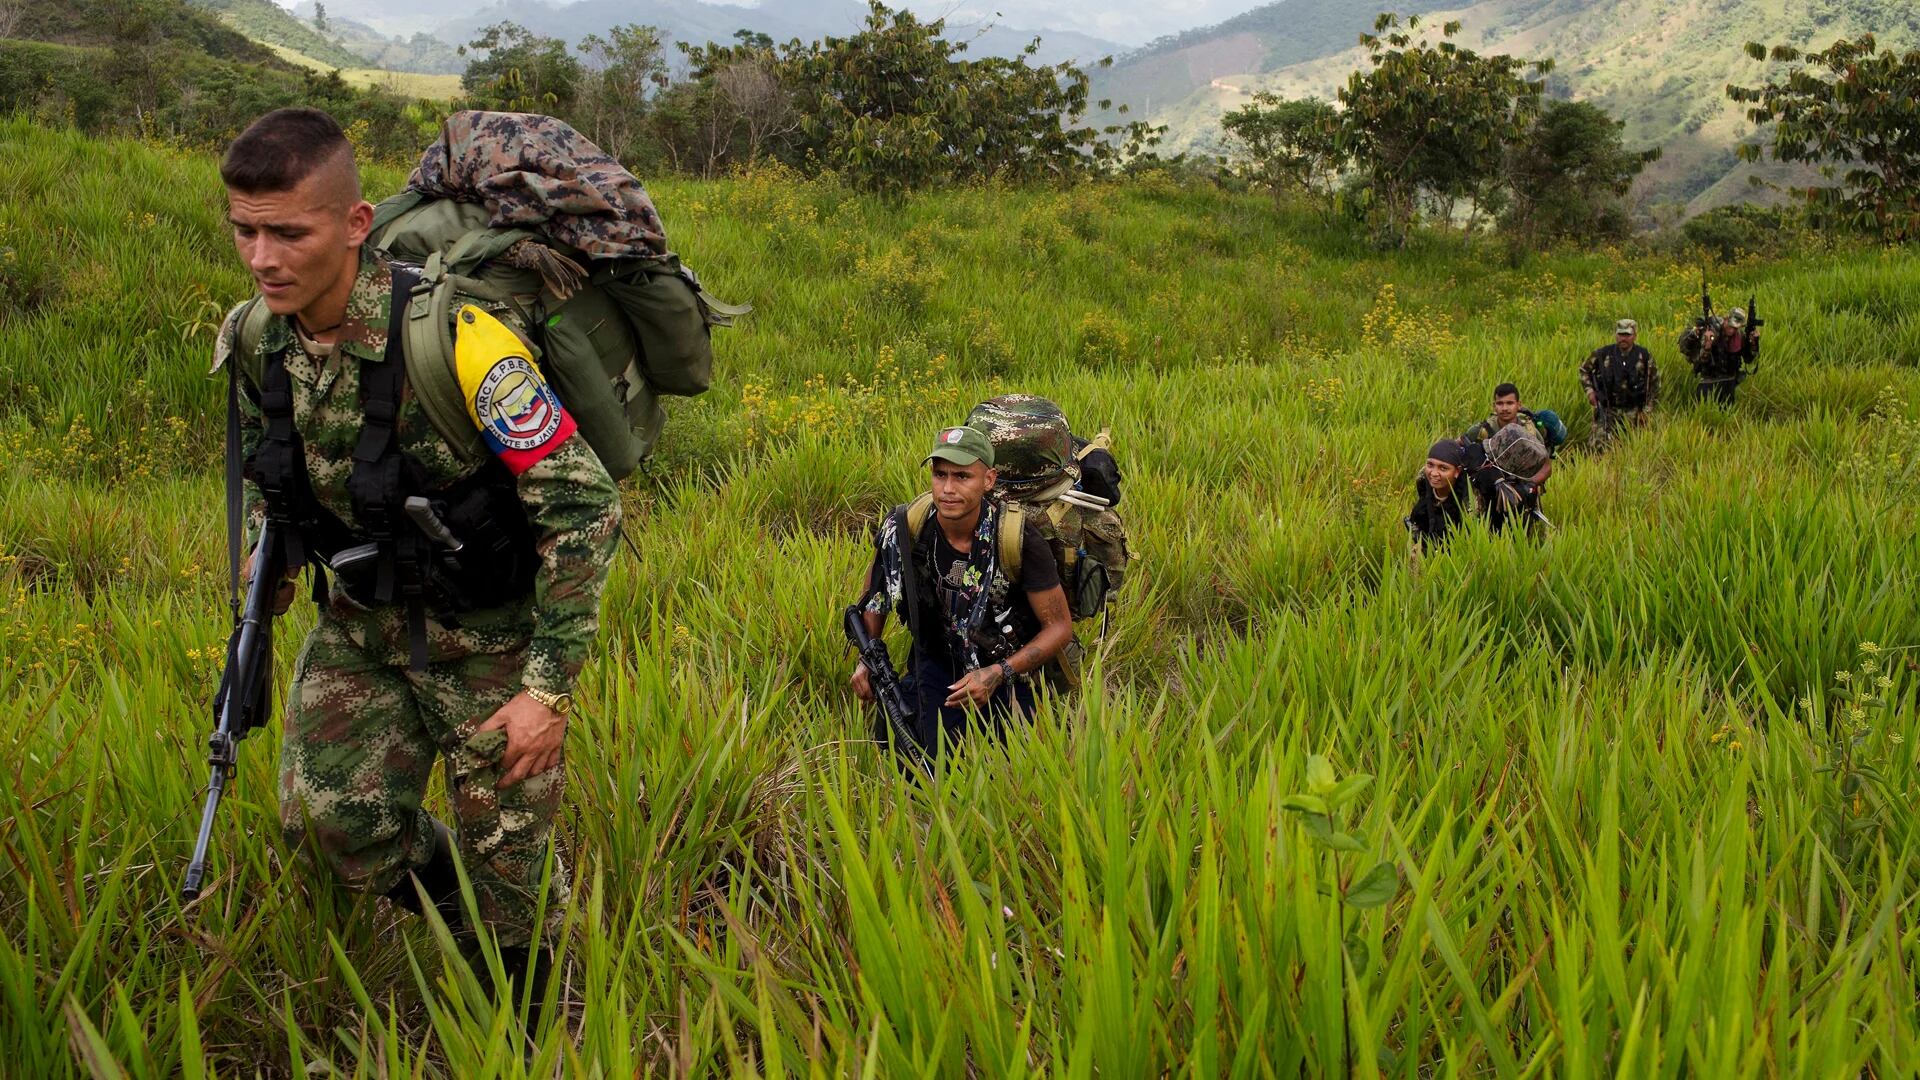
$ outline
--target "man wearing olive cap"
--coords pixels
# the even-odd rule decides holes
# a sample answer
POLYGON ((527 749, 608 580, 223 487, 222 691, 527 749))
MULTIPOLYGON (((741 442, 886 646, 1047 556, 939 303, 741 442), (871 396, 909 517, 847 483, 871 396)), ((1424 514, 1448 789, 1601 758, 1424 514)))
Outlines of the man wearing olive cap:
MULTIPOLYGON (((1057 657, 1073 636, 1069 606, 1050 547, 1032 522, 1023 522, 1015 554, 1011 532, 1002 533, 1003 516, 1014 512, 991 493, 996 479, 993 445, 983 432, 962 425, 940 430, 924 460, 930 475, 930 493, 889 513, 880 526, 866 586, 865 619, 869 634, 878 639, 888 611, 897 611, 908 624, 913 641, 908 671, 919 703, 912 737, 929 754, 959 737, 974 715, 985 713, 997 731, 1009 713, 1030 714, 1034 697, 1028 677, 1057 657)), ((852 673, 852 687, 863 700, 873 700, 873 687, 863 663, 852 673)))
POLYGON ((1617 320, 1615 343, 1595 349, 1580 366, 1579 378, 1595 411, 1595 448, 1603 450, 1625 426, 1644 426, 1659 396, 1659 372, 1647 349, 1636 343, 1637 323, 1631 317, 1617 320))

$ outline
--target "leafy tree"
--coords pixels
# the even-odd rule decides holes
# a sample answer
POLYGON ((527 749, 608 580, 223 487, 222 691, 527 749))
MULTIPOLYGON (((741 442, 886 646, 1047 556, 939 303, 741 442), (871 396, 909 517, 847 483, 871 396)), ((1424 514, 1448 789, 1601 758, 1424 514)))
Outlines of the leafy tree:
POLYGON ((1622 139, 1623 124, 1591 102, 1548 101, 1518 141, 1507 147, 1506 180, 1512 197, 1501 223, 1518 246, 1531 247, 1565 237, 1618 238, 1631 228, 1623 200, 1637 175, 1660 155, 1658 149, 1636 152, 1625 149, 1622 139))
POLYGON ((1461 29, 1458 21, 1443 24, 1438 43, 1416 42, 1420 18, 1381 14, 1375 21, 1375 33, 1360 36, 1371 68, 1354 72, 1337 96, 1343 105, 1346 135, 1371 192, 1371 207, 1377 238, 1392 245, 1403 244, 1424 193, 1448 215, 1460 199, 1469 199, 1474 218, 1500 200, 1505 147, 1519 140, 1538 111, 1543 85, 1539 78, 1551 70, 1551 61, 1529 62, 1502 54, 1482 56, 1449 40, 1461 29))
POLYGON ((1269 188, 1277 199, 1292 191, 1302 193, 1319 205, 1323 217, 1330 219, 1336 211, 1335 184, 1348 159, 1338 111, 1329 103, 1316 98, 1288 100, 1268 91, 1257 92, 1248 105, 1223 115, 1222 126, 1229 139, 1245 157, 1234 173, 1251 182, 1269 188))
POLYGON ((591 140, 615 157, 627 160, 636 154, 653 95, 668 85, 667 65, 663 55, 664 41, 659 30, 651 26, 626 25, 613 27, 605 38, 595 34, 586 36, 577 48, 588 59, 579 84, 577 124, 591 140))
POLYGON ((316 0, 312 23, 315 30, 323 34, 330 31, 324 4, 321 0, 316 0))
POLYGON ((1797 189, 1817 219, 1830 220, 1902 240, 1920 236, 1920 49, 1902 54, 1878 48, 1872 33, 1853 40, 1841 39, 1824 51, 1805 53, 1789 46, 1746 45, 1750 57, 1798 65, 1780 80, 1757 87, 1726 87, 1731 100, 1751 105, 1747 115, 1757 124, 1772 125, 1769 142, 1744 144, 1739 150, 1743 160, 1756 161, 1768 150, 1777 161, 1817 163, 1826 179, 1840 179, 1838 185, 1797 189))
POLYGON ((659 100, 654 119, 655 132, 676 168, 711 176, 735 164, 751 164, 763 156, 788 157, 800 123, 789 72, 768 35, 741 29, 734 34, 737 43, 730 46, 707 44, 695 49, 683 43, 679 47, 688 59, 690 78, 669 88, 659 100))
POLYGON ((92 6, 90 14, 107 41, 111 59, 107 78, 133 111, 136 130, 146 133, 154 131, 159 108, 179 94, 176 73, 171 62, 176 59, 175 50, 164 44, 163 24, 168 14, 165 4, 146 0, 102 0, 92 6))
POLYGON ((515 23, 503 22, 486 27, 481 34, 458 51, 464 57, 470 50, 485 54, 469 61, 462 78, 462 90, 474 107, 485 109, 572 115, 583 77, 583 65, 569 53, 565 41, 536 34, 515 23))
POLYGON ((852 36, 772 47, 764 35, 738 34, 736 45, 681 46, 689 58, 690 82, 663 105, 663 129, 676 159, 703 161, 704 171, 770 151, 804 168, 833 170, 858 186, 890 192, 988 177, 1017 181, 1064 179, 1120 165, 1130 153, 1143 153, 1157 135, 1144 124, 1112 125, 1100 130, 1084 124, 1089 82, 1086 72, 1071 64, 1032 66, 1037 40, 1018 57, 964 60, 965 45, 941 38, 942 21, 926 21, 871 0, 865 25, 852 36))

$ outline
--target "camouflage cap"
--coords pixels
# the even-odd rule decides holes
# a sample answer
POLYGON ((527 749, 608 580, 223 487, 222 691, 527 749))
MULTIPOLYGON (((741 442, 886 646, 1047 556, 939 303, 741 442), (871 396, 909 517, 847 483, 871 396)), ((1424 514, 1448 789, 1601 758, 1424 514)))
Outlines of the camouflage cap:
POLYGON ((1743 308, 1735 307, 1728 312, 1725 318, 1726 323, 1736 328, 1744 327, 1746 320, 1746 314, 1743 308))
POLYGON ((985 433, 993 443, 999 474, 998 486, 1016 497, 1041 490, 1078 474, 1071 432, 1060 406, 1048 399, 1028 394, 1011 394, 992 398, 977 405, 969 415, 968 425, 985 433))
POLYGON ((985 435, 977 429, 966 426, 945 428, 937 435, 932 449, 923 460, 923 464, 939 459, 963 466, 981 463, 990 468, 994 467, 995 461, 994 447, 985 435))
POLYGON ((1616 334, 1637 334, 1637 323, 1634 319, 1628 318, 1621 318, 1616 323, 1616 334))

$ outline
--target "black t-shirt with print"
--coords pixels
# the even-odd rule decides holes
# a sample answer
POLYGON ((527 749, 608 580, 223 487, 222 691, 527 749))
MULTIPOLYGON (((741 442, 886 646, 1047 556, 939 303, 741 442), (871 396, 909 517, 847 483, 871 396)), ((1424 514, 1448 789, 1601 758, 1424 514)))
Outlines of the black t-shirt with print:
MULTIPOLYGON (((971 561, 970 553, 960 553, 947 540, 937 520, 930 518, 922 542, 930 540, 934 582, 920 582, 922 640, 914 643, 925 657, 955 667, 950 629, 970 611, 981 584, 966 581, 971 561)), ((1049 590, 1062 584, 1049 544, 1032 523, 1027 523, 1023 533, 1020 578, 1008 599, 1012 641, 1022 646, 1038 634, 1041 624, 1031 605, 1029 594, 1049 590)))

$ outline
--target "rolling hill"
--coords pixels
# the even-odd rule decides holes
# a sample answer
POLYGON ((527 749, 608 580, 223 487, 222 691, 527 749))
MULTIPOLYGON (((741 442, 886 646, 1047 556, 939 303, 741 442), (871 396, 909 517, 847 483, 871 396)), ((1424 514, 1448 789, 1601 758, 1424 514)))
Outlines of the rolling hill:
MULTIPOLYGON (((664 30, 672 42, 727 42, 742 27, 763 33, 778 41, 846 35, 857 30, 867 12, 866 4, 848 0, 804 0, 755 6, 703 2, 699 0, 583 0, 562 5, 538 0, 499 0, 489 6, 426 0, 399 14, 374 0, 334 0, 326 5, 331 18, 347 17, 389 34, 427 30, 440 41, 456 44, 471 40, 483 26, 509 20, 542 34, 576 42, 589 33, 605 34, 613 25, 648 24, 664 30)), ((1016 56, 1035 35, 1043 39, 1036 59, 1043 64, 1069 59, 1084 63, 1124 51, 1124 45, 1078 33, 949 20, 948 38, 969 42, 969 55, 1016 56)))
MULTIPOLYGON (((1456 18, 1464 24, 1459 40, 1465 47, 1557 61, 1550 88, 1556 95, 1594 101, 1625 122, 1630 145, 1663 147, 1663 157, 1643 176, 1639 190, 1643 203, 1684 202, 1692 212, 1752 197, 1754 190, 1732 149, 1752 127, 1724 93, 1725 84, 1765 78, 1767 65, 1747 59, 1739 47, 1748 40, 1823 46, 1836 38, 1872 30, 1888 43, 1920 43, 1920 7, 1900 0, 1487 0, 1467 6, 1426 9, 1432 23, 1456 18)), ((1328 98, 1365 59, 1356 42, 1382 5, 1376 0, 1280 0, 1212 28, 1162 40, 1127 56, 1097 77, 1094 95, 1111 97, 1169 128, 1167 143, 1173 150, 1220 151, 1219 117, 1260 90, 1328 98)), ((1788 175, 1762 169, 1763 180, 1788 175)))
POLYGON ((367 58, 336 43, 270 0, 189 0, 193 5, 213 13, 224 23, 255 41, 295 52, 330 68, 355 68, 368 66, 367 58))

